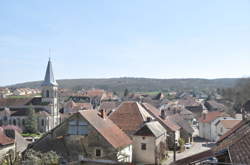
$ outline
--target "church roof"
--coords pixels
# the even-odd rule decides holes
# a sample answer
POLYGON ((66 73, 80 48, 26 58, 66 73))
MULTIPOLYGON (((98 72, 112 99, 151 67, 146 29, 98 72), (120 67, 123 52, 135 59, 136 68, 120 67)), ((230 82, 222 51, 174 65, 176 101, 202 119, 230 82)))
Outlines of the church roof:
POLYGON ((42 81, 42 86, 56 86, 58 85, 55 79, 54 78, 52 66, 52 64, 50 60, 51 59, 49 59, 46 71, 46 73, 43 83, 42 81))

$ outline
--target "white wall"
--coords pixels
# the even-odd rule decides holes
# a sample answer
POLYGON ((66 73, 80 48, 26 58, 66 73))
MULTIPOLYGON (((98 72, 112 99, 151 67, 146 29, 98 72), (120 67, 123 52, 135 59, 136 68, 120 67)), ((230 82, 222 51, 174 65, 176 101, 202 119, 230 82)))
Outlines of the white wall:
POLYGON ((211 139, 212 141, 216 141, 218 137, 218 135, 216 129, 216 125, 215 125, 218 121, 223 120, 234 120, 234 118, 230 117, 219 117, 217 118, 211 122, 211 139))
POLYGON ((124 148, 118 152, 117 157, 118 161, 123 162, 132 162, 132 145, 130 145, 124 148), (129 157, 124 158, 124 155, 126 155, 129 157))
POLYGON ((144 140, 142 136, 133 136, 133 162, 147 163, 151 163, 154 164, 155 162, 155 137, 149 136, 145 136, 144 140), (141 150, 141 143, 146 143, 146 150, 141 150))
POLYGON ((215 125, 218 121, 223 120, 231 120, 234 118, 230 117, 219 117, 214 120, 208 123, 199 122, 199 136, 203 138, 207 139, 211 141, 216 141, 218 136, 216 130, 216 125, 215 125))

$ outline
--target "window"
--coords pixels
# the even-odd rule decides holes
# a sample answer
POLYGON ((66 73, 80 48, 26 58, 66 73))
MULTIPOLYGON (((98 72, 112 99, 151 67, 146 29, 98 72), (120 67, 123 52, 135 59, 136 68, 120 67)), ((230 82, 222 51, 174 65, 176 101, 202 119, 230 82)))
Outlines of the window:
POLYGON ((146 150, 146 143, 141 143, 141 150, 146 150))
POLYGON ((49 90, 47 90, 46 93, 46 97, 49 97, 49 90))
POLYGON ((96 155, 96 157, 101 157, 101 149, 96 149, 95 153, 96 155))
POLYGON ((16 125, 16 119, 13 119, 13 125, 16 125))
POLYGON ((43 118, 41 121, 41 126, 44 126, 45 124, 45 122, 43 118))
POLYGON ((69 122, 69 126, 68 133, 72 135, 87 135, 88 133, 88 127, 87 129, 88 124, 85 122, 76 120, 71 121, 69 122))
POLYGON ((223 127, 221 127, 220 131, 223 132, 223 127))
POLYGON ((22 124, 24 127, 25 123, 25 119, 22 119, 22 124))

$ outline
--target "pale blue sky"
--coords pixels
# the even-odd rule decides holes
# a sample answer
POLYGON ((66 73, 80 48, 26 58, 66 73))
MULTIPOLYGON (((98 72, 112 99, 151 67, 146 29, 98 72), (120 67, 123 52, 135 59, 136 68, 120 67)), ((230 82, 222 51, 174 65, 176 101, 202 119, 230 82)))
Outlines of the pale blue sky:
POLYGON ((162 78, 208 78, 241 77, 250 75, 250 0, 244 0, 63 0, 0 0, 0 7, 0 76, 0 86, 10 84, 43 79, 49 54, 49 48, 52 48, 52 60, 56 79, 79 78, 139 77, 162 78))

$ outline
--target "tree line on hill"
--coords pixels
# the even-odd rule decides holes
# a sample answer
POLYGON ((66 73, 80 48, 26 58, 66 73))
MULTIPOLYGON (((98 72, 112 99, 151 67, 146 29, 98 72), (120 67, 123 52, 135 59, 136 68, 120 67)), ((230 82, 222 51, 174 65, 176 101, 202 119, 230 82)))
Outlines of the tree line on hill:
MULTIPOLYGON (((161 79, 139 78, 110 78, 108 79, 72 79, 58 80, 59 87, 77 90, 81 89, 85 89, 98 88, 119 93, 123 92, 126 88, 130 91, 136 92, 155 91, 164 91, 184 89, 203 89, 230 88, 234 86, 238 80, 233 78, 223 79, 211 79, 213 80, 205 79, 161 79)), ((41 84, 41 81, 34 82, 29 82, 13 85, 7 87, 18 88, 24 87, 33 88, 39 88, 41 84)))

